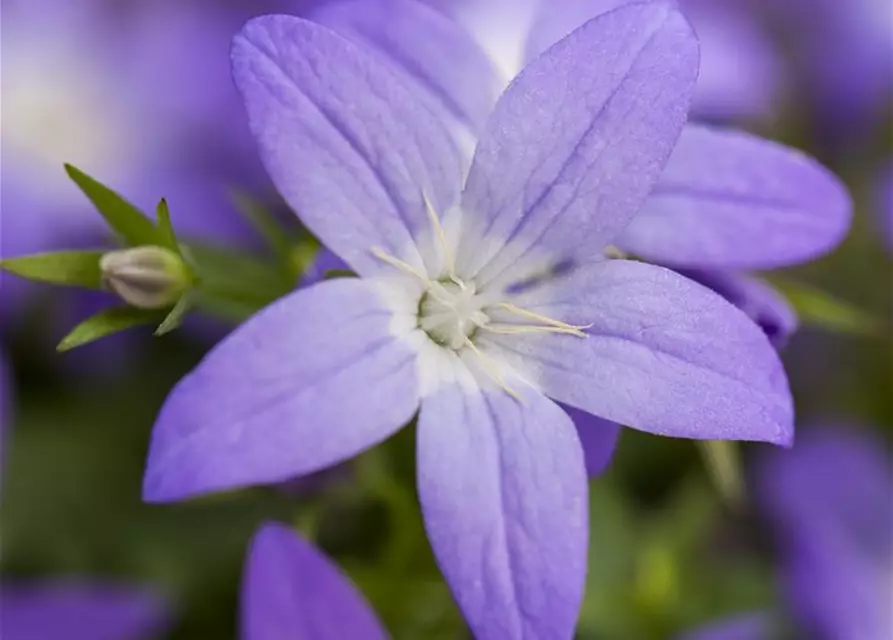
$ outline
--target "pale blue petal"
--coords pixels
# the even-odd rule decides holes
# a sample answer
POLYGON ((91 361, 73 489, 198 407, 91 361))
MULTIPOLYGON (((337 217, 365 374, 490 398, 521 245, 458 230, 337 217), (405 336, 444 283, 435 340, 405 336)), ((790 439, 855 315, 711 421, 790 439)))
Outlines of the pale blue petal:
POLYGON ((478 284, 486 284, 518 264, 541 266, 574 255, 595 256, 623 229, 642 204, 662 172, 684 124, 698 66, 697 41, 681 15, 667 3, 651 3, 621 8, 592 20, 532 62, 504 93, 477 147, 462 203, 466 218, 458 258, 460 276, 476 276, 478 284))
POLYGON ((790 444, 793 437, 793 407, 785 373, 777 353, 759 327, 744 314, 715 293, 667 269, 636 262, 613 260, 582 267, 552 282, 517 296, 516 304, 531 311, 575 325, 587 326, 585 338, 551 334, 510 335, 487 334, 486 341, 498 347, 503 355, 550 397, 620 424, 663 435, 688 438, 768 441, 777 444, 790 444))
POLYGON ((441 568, 472 631, 479 638, 535 638, 565 640, 573 635, 584 588, 588 531, 587 484, 582 451, 571 420, 559 407, 532 389, 523 393, 523 404, 500 390, 486 391, 456 386, 445 387, 423 401, 418 428, 418 489, 428 535, 441 568))
POLYGON ((346 277, 321 283, 298 291, 264 309, 225 339, 172 391, 160 413, 154 429, 144 483, 144 499, 151 501, 171 501, 209 492, 262 483, 275 483, 322 469, 350 457, 388 437, 407 422, 418 408, 418 383, 414 352, 390 332, 391 313, 380 299, 374 283, 346 277))
POLYGON ((438 117, 428 109, 414 87, 405 84, 382 58, 321 25, 290 16, 266 16, 250 21, 235 39, 232 54, 234 75, 247 107, 250 124, 268 171, 281 194, 323 244, 342 257, 356 272, 367 275, 386 267, 370 252, 375 246, 420 268, 424 263, 415 245, 420 234, 431 234, 423 198, 425 194, 441 212, 456 203, 462 179, 462 160, 449 133, 438 117))

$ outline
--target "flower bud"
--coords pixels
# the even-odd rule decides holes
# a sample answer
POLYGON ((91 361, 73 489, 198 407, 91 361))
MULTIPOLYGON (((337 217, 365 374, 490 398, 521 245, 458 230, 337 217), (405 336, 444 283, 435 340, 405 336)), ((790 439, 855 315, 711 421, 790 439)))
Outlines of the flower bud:
POLYGON ((130 305, 143 309, 160 309, 173 305, 189 287, 191 282, 189 270, 180 257, 172 251, 158 246, 142 246, 109 252, 102 256, 100 263, 103 285, 112 291, 130 305))

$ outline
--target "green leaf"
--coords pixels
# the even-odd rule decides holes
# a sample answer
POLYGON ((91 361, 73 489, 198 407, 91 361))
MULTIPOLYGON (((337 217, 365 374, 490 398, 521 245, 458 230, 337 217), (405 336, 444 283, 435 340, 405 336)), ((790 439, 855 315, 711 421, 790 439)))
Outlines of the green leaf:
POLYGON ((139 209, 115 192, 91 177, 71 165, 66 164, 65 169, 68 175, 88 197, 113 230, 124 239, 127 244, 133 246, 162 243, 163 239, 154 224, 139 209))
POLYGON ((99 264, 104 252, 100 251, 60 251, 62 252, 45 253, 0 260, 0 268, 15 275, 31 280, 58 285, 101 289, 101 272, 99 264))
POLYGON ((180 326, 188 313, 192 309, 193 303, 191 296, 187 293, 181 297, 177 303, 158 327, 154 333, 156 337, 162 336, 174 330, 180 326))
POLYGON ((158 312, 137 309, 132 307, 113 307, 102 311, 80 323, 58 344, 57 350, 61 352, 67 351, 94 341, 109 335, 143 324, 150 324, 158 321, 159 316, 158 312))
POLYGON ((781 279, 773 278, 772 282, 789 301, 797 312, 803 324, 817 327, 833 332, 872 337, 879 337, 884 335, 883 324, 869 313, 814 287, 802 283, 781 279))
POLYGON ((746 493, 744 477, 737 443, 730 441, 697 441, 708 473, 715 487, 726 504, 736 508, 742 505, 746 493))

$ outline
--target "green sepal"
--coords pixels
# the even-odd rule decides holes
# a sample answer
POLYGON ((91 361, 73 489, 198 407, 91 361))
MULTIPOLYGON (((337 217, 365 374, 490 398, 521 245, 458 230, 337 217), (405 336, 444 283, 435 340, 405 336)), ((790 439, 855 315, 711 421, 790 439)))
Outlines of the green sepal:
POLYGON ((162 322, 157 328, 153 334, 157 337, 162 336, 178 328, 184 320, 193 306, 193 300, 189 293, 185 293, 178 301, 162 322))
POLYGON ((160 243, 163 246, 183 257, 181 248, 176 236, 171 220, 169 208, 166 199, 162 198, 159 202, 156 209, 156 213, 160 243))
POLYGON ((803 325, 816 327, 837 333, 874 337, 882 336, 884 332, 882 323, 869 313, 851 304, 821 290, 805 284, 784 279, 773 278, 772 283, 787 299, 797 313, 803 325))
POLYGON ((0 269, 26 279, 57 285, 97 289, 101 289, 102 274, 100 268, 100 261, 104 253, 103 251, 59 251, 61 252, 42 253, 0 260, 0 269))
POLYGON ((697 441, 707 471, 715 488, 726 505, 736 509, 742 505, 746 497, 746 486, 737 442, 731 441, 697 441))
POLYGON ((163 242, 162 235, 152 221, 147 217, 134 205, 112 190, 78 169, 72 165, 66 164, 65 169, 68 175, 78 186, 91 201, 113 230, 130 246, 137 246, 151 244, 159 244, 163 242))
POLYGON ((128 306, 120 306, 106 309, 86 319, 79 324, 66 335, 57 347, 57 351, 64 352, 87 344, 112 334, 117 333, 136 326, 156 323, 159 319, 159 312, 143 310, 128 306))

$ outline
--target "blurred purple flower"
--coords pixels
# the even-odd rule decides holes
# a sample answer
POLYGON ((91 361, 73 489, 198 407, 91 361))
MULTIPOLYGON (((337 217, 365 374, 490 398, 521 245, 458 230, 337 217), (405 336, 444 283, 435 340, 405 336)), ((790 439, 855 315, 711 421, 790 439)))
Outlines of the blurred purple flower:
POLYGON ((869 133, 889 105, 893 81, 893 16, 889 0, 764 0, 749 0, 758 5, 786 37, 786 44, 794 58, 795 70, 803 79, 810 106, 814 109, 816 131, 835 143, 869 133))
MULTIPOLYGON (((744 133, 690 124, 684 131, 662 177, 646 203, 614 245, 632 255, 690 273, 699 272, 701 283, 719 285, 716 291, 751 315, 753 320, 770 330, 770 338, 780 346, 797 324, 792 312, 779 294, 741 272, 779 268, 817 258, 836 246, 849 230, 852 202, 839 180, 819 164, 798 151, 744 133)), ((312 17, 383 55, 431 99, 465 104, 496 96, 526 61, 534 58, 582 23, 634 0, 565 0, 540 4, 537 0, 460 2, 444 7, 457 23, 410 0, 346 0, 325 3, 312 17), (460 24, 468 28, 486 48, 493 63, 479 56, 477 43, 461 31, 460 24), (461 52, 463 76, 455 78, 454 52, 461 52), (392 16, 404 16, 397 24, 392 16)), ((688 0, 684 4, 709 38, 702 59, 710 59, 711 49, 721 44, 730 51, 714 53, 715 64, 702 63, 701 81, 713 77, 737 84, 748 97, 763 95, 750 86, 773 75, 767 71, 753 74, 752 84, 740 68, 750 58, 742 41, 756 41, 756 29, 736 17, 751 15, 735 0, 688 0)), ((473 150, 475 127, 470 127, 458 139, 463 148, 473 150)), ((726 85, 708 92, 732 97, 726 85)), ((771 67, 766 61, 753 66, 771 67)))
POLYGON ((676 640, 768 640, 771 636, 770 626, 765 615, 758 614, 749 614, 716 622, 680 636, 676 640))
POLYGON ((90 582, 61 582, 26 586, 6 584, 0 587, 0 636, 7 640, 134 640, 152 637, 164 630, 168 617, 165 605, 156 594, 131 587, 90 582))
MULTIPOLYGON (((701 67, 691 113, 696 118, 723 121, 765 117, 772 114, 779 95, 783 66, 773 44, 755 15, 751 0, 679 0, 680 8, 697 33, 701 47, 701 67)), ((525 61, 534 57, 593 17, 627 4, 639 3, 644 0, 425 0, 463 25, 496 62, 504 84, 519 72, 525 61)), ((336 1, 328 4, 344 4, 336 1)))
POLYGON ((233 44, 234 70, 267 168, 281 192, 309 229, 362 277, 333 280, 302 289, 270 306, 231 334, 170 395, 155 426, 144 484, 144 498, 163 502, 258 483, 273 483, 331 466, 387 438, 418 413, 418 489, 428 533, 442 569, 473 631, 480 637, 569 637, 575 625, 584 582, 588 526, 584 455, 571 418, 548 397, 581 410, 654 433, 691 438, 763 440, 786 445, 792 438, 792 407, 783 368, 764 334, 739 311, 712 292, 666 269, 636 262, 602 259, 602 250, 638 210, 665 166, 684 123, 697 68, 696 43, 683 17, 668 4, 634 5, 593 20, 526 68, 501 99, 483 132, 466 182, 462 156, 436 113, 379 58, 325 28, 301 19, 273 15, 250 22, 233 44))
POLYGON ((260 529, 252 541, 243 577, 241 634, 242 640, 279 640, 287 638, 303 638, 315 640, 384 640, 388 636, 371 608, 353 584, 328 557, 286 527, 278 524, 267 524, 260 529))
POLYGON ((879 225, 885 245, 890 252, 893 253, 893 162, 890 162, 881 172, 877 181, 875 209, 879 225))
POLYGON ((852 427, 826 428, 806 432, 791 451, 769 456, 758 470, 758 489, 762 507, 778 535, 789 601, 799 621, 811 637, 845 640, 880 640, 888 637, 891 629, 890 607, 893 597, 893 461, 883 443, 852 427))
MULTIPOLYGON (((30 0, 4 5, 2 28, 3 51, 2 234, 0 257, 104 243, 106 232, 100 217, 63 171, 63 162, 73 163, 151 212, 160 197, 167 196, 180 234, 238 241, 250 233, 228 202, 226 187, 266 185, 229 72, 227 54, 231 37, 244 21, 263 7, 243 2, 238 10, 213 0, 139 1, 122 8, 101 0, 30 0)), ((21 294, 25 281, 3 276, 4 297, 21 294)))

